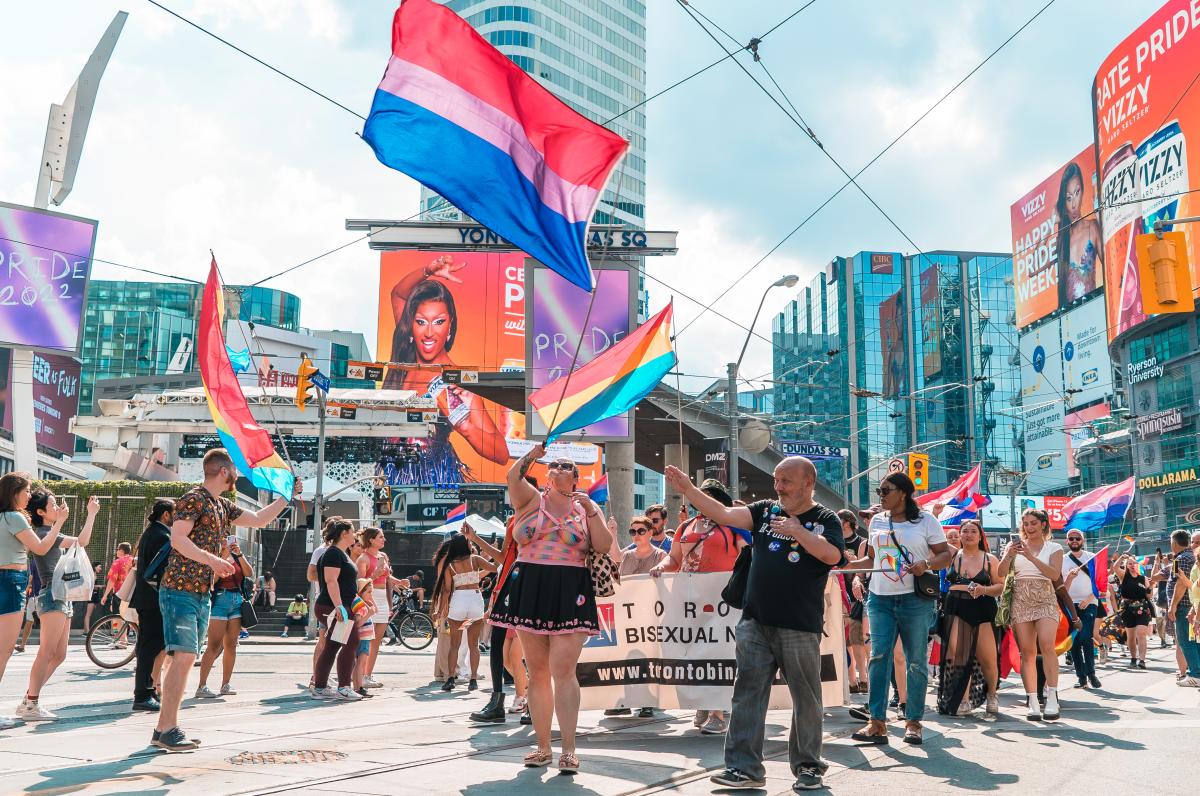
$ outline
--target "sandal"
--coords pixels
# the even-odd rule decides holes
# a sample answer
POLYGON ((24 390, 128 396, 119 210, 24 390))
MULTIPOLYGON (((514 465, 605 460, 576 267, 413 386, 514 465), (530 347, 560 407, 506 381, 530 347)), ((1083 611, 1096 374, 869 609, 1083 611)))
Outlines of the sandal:
POLYGON ((887 733, 886 724, 882 721, 872 719, 868 721, 867 725, 862 729, 852 734, 851 738, 856 742, 875 745, 885 745, 889 744, 889 739, 887 733))
POLYGON ((904 742, 914 745, 920 745, 923 743, 922 732, 922 727, 919 721, 907 721, 905 727, 905 732, 903 738, 904 742))
POLYGON ((523 760, 525 767, 535 768, 548 766, 552 760, 552 751, 537 749, 526 755, 523 760))
POLYGON ((573 774, 577 772, 580 764, 578 758, 574 752, 564 752, 560 757, 558 767, 563 774, 573 774))

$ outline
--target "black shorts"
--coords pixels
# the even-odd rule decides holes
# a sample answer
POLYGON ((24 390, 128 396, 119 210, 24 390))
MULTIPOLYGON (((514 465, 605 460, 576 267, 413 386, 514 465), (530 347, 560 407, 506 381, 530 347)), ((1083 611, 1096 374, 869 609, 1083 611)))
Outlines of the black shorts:
POLYGON ((1123 606, 1121 615, 1123 623, 1127 628, 1142 626, 1148 626, 1152 622, 1153 614, 1150 605, 1147 601, 1133 601, 1127 603, 1123 606))

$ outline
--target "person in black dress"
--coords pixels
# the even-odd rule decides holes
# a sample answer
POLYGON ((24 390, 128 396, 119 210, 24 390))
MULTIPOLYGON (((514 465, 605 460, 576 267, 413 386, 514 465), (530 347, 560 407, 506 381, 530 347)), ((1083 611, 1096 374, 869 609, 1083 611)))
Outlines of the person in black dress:
POLYGON ((986 701, 988 714, 998 713, 998 640, 993 622, 997 612, 997 598, 1003 590, 1003 581, 994 576, 999 563, 988 550, 988 542, 980 522, 966 519, 960 526, 961 549, 953 559, 947 575, 949 587, 944 599, 937 704, 938 712, 945 715, 967 715, 986 701))
POLYGON ((1123 565, 1124 573, 1121 577, 1118 586, 1122 620, 1126 630, 1126 644, 1130 653, 1130 667, 1145 669, 1145 658, 1153 616, 1153 610, 1150 599, 1151 590, 1145 575, 1141 573, 1136 558, 1126 553, 1118 563, 1123 565))

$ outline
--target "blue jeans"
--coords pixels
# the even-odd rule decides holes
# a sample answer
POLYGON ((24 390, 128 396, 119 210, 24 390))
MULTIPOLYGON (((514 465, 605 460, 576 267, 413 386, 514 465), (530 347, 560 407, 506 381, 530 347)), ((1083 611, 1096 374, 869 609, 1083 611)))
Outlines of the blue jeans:
POLYGON ((1187 665, 1187 676, 1200 679, 1200 643, 1189 638, 1189 624, 1187 618, 1188 608, 1181 607, 1176 610, 1175 629, 1176 642, 1183 654, 1187 665))
POLYGON ((924 713, 928 676, 927 651, 930 630, 936 616, 936 601, 911 593, 896 595, 881 595, 870 593, 866 602, 871 632, 871 652, 868 668, 870 717, 881 721, 886 719, 889 681, 896 639, 900 639, 906 663, 907 695, 905 709, 905 719, 920 721, 924 713))
POLYGON ((163 620, 164 648, 169 653, 180 651, 197 655, 206 636, 210 617, 211 601, 208 593, 199 594, 185 591, 164 588, 159 589, 159 605, 163 620))
POLYGON ((8 570, 0 570, 0 615, 24 612, 26 600, 25 595, 29 580, 29 571, 24 569, 18 570, 12 569, 8 570))
POLYGON ((1083 681, 1089 676, 1095 676, 1095 647, 1093 638, 1095 622, 1098 610, 1098 604, 1094 602, 1082 609, 1076 604, 1076 609, 1081 622, 1081 627, 1075 636, 1070 652, 1070 656, 1078 681, 1083 681))

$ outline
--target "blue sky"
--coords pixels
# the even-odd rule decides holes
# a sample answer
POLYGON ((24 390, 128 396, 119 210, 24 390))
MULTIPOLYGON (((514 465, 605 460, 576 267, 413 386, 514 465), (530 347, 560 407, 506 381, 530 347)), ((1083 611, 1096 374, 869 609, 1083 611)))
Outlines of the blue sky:
MULTIPOLYGON (((229 282, 254 281, 355 238, 343 228, 345 217, 406 217, 416 211, 415 183, 380 165, 356 135, 362 122, 291 84, 141 0, 46 0, 8 8, 0 32, 0 66, 4 67, 6 119, 0 130, 0 200, 31 203, 49 103, 61 100, 113 13, 122 8, 131 14, 101 89, 76 187, 62 211, 101 219, 97 257, 201 280, 212 247, 229 282)), ((650 261, 651 274, 746 325, 766 285, 787 272, 809 279, 833 256, 869 249, 910 251, 910 246, 856 190, 849 188, 749 277, 727 292, 726 287, 842 183, 841 174, 730 61, 648 104, 648 226, 680 231, 680 256, 650 261)), ((1010 204, 1091 141, 1090 84, 1101 59, 1160 3, 1059 0, 861 178, 861 184, 920 247, 1008 251, 1010 204)), ((833 157, 853 173, 1031 16, 1046 0, 993 2, 819 0, 761 44, 762 59, 833 157)), ((364 114, 388 56, 392 0, 163 0, 166 4, 364 114)), ((363 245, 352 247, 269 284, 301 295, 305 325, 360 330, 373 342, 378 258, 363 245)), ((721 56, 717 47, 672 0, 648 0, 648 86, 651 93, 721 56)), ((678 341, 688 388, 716 378, 741 347, 744 331, 709 313, 678 341)), ((760 34, 795 9, 801 2, 693 0, 698 8, 742 42, 760 34)), ((770 371, 769 345, 752 342, 743 373, 770 371)), ((776 290, 757 329, 765 335, 787 294, 776 290)), ((680 326, 696 316, 699 307, 676 294, 680 326)), ((101 277, 141 279, 135 272, 99 265, 101 277)), ((664 304, 673 291, 652 283, 653 305, 664 304)), ((742 61, 765 84, 763 69, 744 54, 742 61)))

